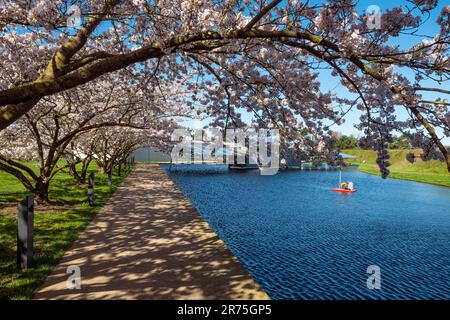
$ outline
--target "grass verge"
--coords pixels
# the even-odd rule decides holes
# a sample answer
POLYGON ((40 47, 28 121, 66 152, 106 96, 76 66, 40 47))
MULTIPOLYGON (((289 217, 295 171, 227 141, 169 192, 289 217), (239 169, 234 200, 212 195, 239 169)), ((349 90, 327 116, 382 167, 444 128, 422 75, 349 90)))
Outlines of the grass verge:
MULTIPOLYGON (((437 161, 426 161, 418 160, 412 164, 406 160, 406 155, 410 150, 389 150, 391 157, 389 161, 392 165, 388 168, 391 172, 389 178, 408 180, 450 187, 450 173, 448 172, 444 163, 437 161)), ((358 165, 358 170, 366 173, 380 175, 378 167, 376 163, 376 155, 375 151, 369 150, 343 150, 342 153, 353 155, 357 157, 356 159, 346 159, 346 162, 358 165)))
POLYGON ((78 185, 69 174, 61 172, 56 175, 49 191, 49 196, 52 204, 45 206, 35 205, 34 240, 34 260, 37 268, 22 271, 16 269, 16 236, 17 228, 15 204, 28 193, 15 178, 8 174, 0 172, 0 299, 30 299, 36 290, 43 282, 53 266, 57 263, 82 231, 98 212, 129 172, 125 172, 121 178, 114 174, 112 186, 107 186, 107 175, 98 172, 96 165, 92 165, 88 170, 96 172, 95 183, 95 207, 89 207, 86 200, 87 190, 87 185, 78 185))

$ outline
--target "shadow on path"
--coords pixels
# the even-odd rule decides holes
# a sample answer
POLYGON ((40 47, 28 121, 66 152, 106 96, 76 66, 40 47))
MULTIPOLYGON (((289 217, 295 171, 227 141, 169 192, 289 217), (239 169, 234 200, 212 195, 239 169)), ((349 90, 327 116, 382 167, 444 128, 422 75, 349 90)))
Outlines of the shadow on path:
POLYGON ((158 165, 138 165, 117 190, 107 204, 89 225, 51 273, 41 288, 35 295, 34 299, 267 299, 268 297, 243 268, 223 242, 209 226, 158 165), (66 281, 70 275, 65 272, 70 265, 78 265, 81 270, 81 289, 67 289, 66 281))

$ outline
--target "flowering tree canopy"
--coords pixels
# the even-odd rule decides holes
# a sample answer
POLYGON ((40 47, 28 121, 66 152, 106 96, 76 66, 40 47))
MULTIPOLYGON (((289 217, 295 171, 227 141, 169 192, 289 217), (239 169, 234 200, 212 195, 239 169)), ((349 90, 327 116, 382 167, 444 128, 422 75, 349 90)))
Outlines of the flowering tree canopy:
MULTIPOLYGON (((69 167, 75 175, 75 164, 84 161, 83 170, 87 168, 89 160, 101 157, 97 142, 105 136, 110 137, 107 153, 113 157, 112 161, 121 160, 129 154, 132 148, 143 142, 157 145, 163 140, 162 133, 176 125, 160 110, 164 107, 158 96, 148 90, 143 90, 133 83, 123 81, 119 74, 102 76, 82 86, 43 98, 23 117, 18 120, 11 126, 0 132, 0 169, 12 174, 22 182, 26 189, 33 192, 42 200, 47 201, 49 184, 56 173, 69 167), (20 161, 36 160, 39 164, 37 173, 20 161), (60 160, 67 159, 67 164, 60 160)), ((86 171, 79 180, 84 180, 86 171)))
POLYGON ((138 78, 142 86, 155 86, 164 91, 173 84, 181 85, 190 95, 184 98, 186 105, 200 114, 210 117, 217 126, 241 126, 243 113, 252 113, 256 122, 277 126, 284 136, 298 142, 331 148, 331 125, 342 122, 346 113, 342 106, 354 107, 364 112, 358 127, 365 133, 362 142, 378 151, 378 162, 383 176, 388 175, 387 146, 396 131, 411 138, 413 146, 423 148, 426 159, 445 160, 450 172, 450 154, 442 139, 450 136, 450 119, 449 104, 442 96, 450 93, 445 87, 450 75, 449 47, 450 27, 450 7, 435 0, 416 0, 404 1, 405 6, 388 9, 379 17, 380 26, 373 28, 370 15, 359 13, 356 1, 328 0, 320 3, 298 0, 274 1, 228 0, 218 1, 196 0, 140 0, 36 1, 4 0, 0 8, 0 130, 7 128, 48 97, 91 82, 106 74, 124 69, 130 79, 138 78), (440 10, 436 22, 437 30, 435 34, 419 37, 407 49, 395 44, 395 40, 406 35, 418 35, 431 10, 440 10), (351 94, 345 98, 322 90, 318 75, 325 69, 332 70, 332 75, 341 79, 341 83, 351 94), (399 119, 395 111, 401 107, 408 115, 407 119, 399 119), (424 99, 422 93, 434 94, 434 99, 424 99))

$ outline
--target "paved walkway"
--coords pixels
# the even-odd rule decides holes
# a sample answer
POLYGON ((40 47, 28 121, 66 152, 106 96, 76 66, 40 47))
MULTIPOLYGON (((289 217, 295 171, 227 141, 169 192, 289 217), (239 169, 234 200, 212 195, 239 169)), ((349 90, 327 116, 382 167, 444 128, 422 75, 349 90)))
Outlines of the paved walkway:
POLYGON ((170 179, 157 165, 138 165, 118 189, 108 203, 88 226, 57 266, 53 270, 39 291, 35 294, 35 299, 267 299, 268 297, 242 267, 223 242, 201 217, 170 179), (69 276, 66 271, 69 265, 78 265, 81 270, 81 289, 67 289, 66 282, 69 276))

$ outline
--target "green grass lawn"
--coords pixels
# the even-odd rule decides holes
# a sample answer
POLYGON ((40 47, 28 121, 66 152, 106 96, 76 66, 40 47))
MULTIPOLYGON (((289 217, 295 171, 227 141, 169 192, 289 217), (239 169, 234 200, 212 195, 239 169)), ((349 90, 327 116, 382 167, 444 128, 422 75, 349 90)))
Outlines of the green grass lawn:
POLYGON ((14 177, 4 172, 0 172, 0 299, 30 299, 35 291, 42 283, 51 269, 55 265, 78 236, 116 189, 127 173, 119 177, 115 173, 112 186, 107 186, 107 175, 97 172, 96 166, 92 165, 88 170, 96 172, 95 183, 95 207, 89 207, 86 200, 87 190, 87 185, 77 185, 74 179, 66 173, 58 173, 50 187, 49 194, 50 200, 55 202, 46 208, 36 204, 34 239, 34 257, 37 268, 21 271, 16 269, 16 233, 17 225, 14 205, 26 195, 26 191, 14 177))
MULTIPOLYGON (((388 168, 391 172, 389 176, 391 178, 401 179, 427 183, 450 187, 450 173, 448 172, 444 163, 437 161, 423 161, 419 159, 413 165, 406 160, 406 154, 410 151, 406 150, 389 150, 391 157, 389 161, 392 165, 388 168)), ((368 173, 380 175, 379 169, 376 163, 376 152, 371 150, 342 150, 343 153, 359 157, 355 159, 346 159, 346 162, 358 165, 358 170, 368 173)))

